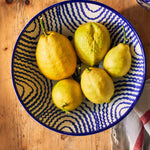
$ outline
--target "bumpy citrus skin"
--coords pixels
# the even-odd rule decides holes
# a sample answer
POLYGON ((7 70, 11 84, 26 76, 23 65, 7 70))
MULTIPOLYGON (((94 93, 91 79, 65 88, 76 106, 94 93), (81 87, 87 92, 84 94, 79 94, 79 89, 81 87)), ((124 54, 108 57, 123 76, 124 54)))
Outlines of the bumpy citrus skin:
POLYGON ((88 23, 83 24, 79 26, 75 32, 74 39, 75 51, 76 49, 77 54, 82 62, 90 66, 93 66, 99 63, 103 58, 106 53, 110 47, 110 36, 108 31, 107 28, 103 25, 99 23, 92 22, 88 22, 88 23))
POLYGON ((64 109, 68 111, 70 111, 76 109, 81 103, 83 99, 83 94, 81 90, 80 84, 76 81, 72 79, 66 79, 58 81, 54 87, 53 86, 52 95, 52 99, 55 105, 59 108, 63 110, 62 106, 63 107, 64 105, 64 109))
POLYGON ((87 69, 84 70, 81 76, 81 88, 83 92, 87 99, 88 99, 92 102, 97 104, 106 103, 110 102, 110 100, 114 93, 114 86, 113 82, 111 78, 103 69, 92 67, 90 67, 89 70, 87 69))
POLYGON ((121 43, 111 49, 106 55, 103 62, 103 66, 106 71, 113 77, 121 77, 125 75, 129 70, 131 66, 131 59, 132 59, 130 50, 128 45, 126 44, 121 43))
POLYGON ((46 37, 43 35, 42 34, 38 42, 36 50, 36 58, 37 64, 42 73, 48 78, 54 80, 58 80, 66 78, 72 75, 75 71, 77 63, 77 59, 74 48, 68 38, 67 38, 63 35, 53 31, 47 32, 49 35, 46 37))

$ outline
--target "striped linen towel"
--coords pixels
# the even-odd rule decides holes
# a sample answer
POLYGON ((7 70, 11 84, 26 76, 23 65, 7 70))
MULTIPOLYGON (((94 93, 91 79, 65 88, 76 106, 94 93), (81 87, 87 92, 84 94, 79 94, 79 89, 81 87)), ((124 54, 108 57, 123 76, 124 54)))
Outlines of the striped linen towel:
POLYGON ((142 94, 139 100, 133 110, 129 113, 127 117, 125 118, 119 123, 111 129, 111 134, 112 150, 150 150, 150 79, 148 79, 145 84, 145 86, 142 94))

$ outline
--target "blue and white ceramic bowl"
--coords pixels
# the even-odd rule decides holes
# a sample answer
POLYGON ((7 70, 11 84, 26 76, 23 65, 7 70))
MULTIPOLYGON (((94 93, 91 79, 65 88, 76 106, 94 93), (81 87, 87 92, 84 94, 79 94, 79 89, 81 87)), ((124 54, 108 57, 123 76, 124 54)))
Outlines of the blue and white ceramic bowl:
MULTIPOLYGON (((21 33, 15 45, 12 60, 12 78, 15 90, 18 98, 28 113, 37 121, 46 127, 54 131, 65 134, 72 135, 89 135, 103 131, 113 126, 123 119, 133 108, 137 102, 141 94, 145 81, 146 67, 145 56, 142 43, 138 35, 132 26, 122 15, 106 5, 92 1, 65 1, 49 7, 37 14, 25 27, 21 33), (106 26, 110 33, 112 43, 112 47, 123 41, 122 25, 125 27, 126 35, 128 39, 127 43, 130 46, 132 55, 132 63, 130 71, 124 77, 115 79, 114 81, 115 87, 115 92, 111 102, 102 104, 94 104, 86 99, 81 104, 76 110, 72 111, 68 114, 56 108, 51 99, 51 91, 55 83, 55 82, 46 78, 40 71, 36 63, 35 52, 37 43, 42 31, 40 24, 40 18, 42 15, 46 29, 56 31, 70 38, 74 36, 74 33, 78 26, 87 22, 100 22, 106 26)), ((101 67, 100 63, 99 67, 101 67)))

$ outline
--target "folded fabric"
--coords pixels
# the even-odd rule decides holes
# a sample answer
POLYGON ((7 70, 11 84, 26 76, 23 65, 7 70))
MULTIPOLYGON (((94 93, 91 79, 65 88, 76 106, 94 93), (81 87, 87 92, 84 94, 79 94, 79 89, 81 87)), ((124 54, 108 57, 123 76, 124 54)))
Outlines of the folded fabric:
POLYGON ((111 129, 111 134, 112 150, 150 150, 150 79, 147 79, 142 94, 139 100, 133 110, 129 113, 127 117, 122 120, 122 121, 113 127, 111 129))

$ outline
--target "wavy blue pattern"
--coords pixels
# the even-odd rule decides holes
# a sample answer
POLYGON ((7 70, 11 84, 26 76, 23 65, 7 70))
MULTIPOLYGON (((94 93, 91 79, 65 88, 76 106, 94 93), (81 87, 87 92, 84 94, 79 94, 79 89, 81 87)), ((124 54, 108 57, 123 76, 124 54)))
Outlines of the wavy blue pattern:
MULTIPOLYGON (((105 104, 107 103, 103 103, 102 106, 102 112, 105 112, 106 111, 105 104)), ((103 117, 101 118, 103 118, 103 122, 105 126, 104 127, 106 126, 105 113, 103 113, 103 117)))
POLYGON ((59 129, 62 131, 67 131, 65 130, 69 131, 67 129, 71 130, 68 132, 75 133, 72 129, 71 127, 67 126, 63 126, 63 127, 59 129))
POLYGON ((25 43, 27 44, 31 44, 36 46, 37 44, 37 42, 26 40, 24 36, 21 36, 20 39, 21 40, 25 43))
POLYGON ((123 115, 122 114, 121 112, 125 109, 127 111, 129 109, 130 105, 129 106, 125 106, 120 109, 119 112, 119 116, 123 115))
POLYGON ((27 96, 28 98, 33 92, 33 88, 28 84, 21 80, 17 79, 17 80, 16 84, 21 87, 22 87, 23 91, 22 89, 22 94, 20 96, 22 99, 25 93, 25 87, 21 84, 18 82, 22 82, 28 85, 32 90, 27 96))
POLYGON ((48 21, 48 17, 45 12, 43 12, 44 18, 43 20, 45 21, 44 24, 46 24, 46 28, 47 26, 46 30, 49 31, 50 31, 50 27, 48 21))
POLYGON ((89 120, 90 122, 89 122, 90 123, 90 129, 88 130, 93 131, 94 130, 94 124, 92 120, 92 114, 90 112, 92 112, 91 108, 89 106, 88 107, 86 103, 82 103, 82 105, 80 106, 82 108, 83 111, 82 112, 85 112, 88 116, 87 122, 89 120), (83 105, 83 104, 85 104, 83 105), (90 110, 89 110, 90 109, 90 110))
POLYGON ((32 86, 31 86, 27 83, 19 79, 17 79, 17 83, 16 81, 17 85, 18 85, 22 87, 23 88, 22 95, 20 97, 25 100, 23 100, 24 102, 25 103, 26 103, 26 99, 28 99, 32 94, 34 90, 33 90, 32 86), (25 87, 22 85, 25 84, 32 89, 25 98, 23 98, 25 93, 25 87), (22 82, 22 84, 18 83, 20 82, 22 82))
POLYGON ((97 8, 99 9, 93 10, 85 3, 85 5, 86 9, 92 12, 93 13, 99 12, 101 8, 102 7, 97 8))
POLYGON ((93 114, 95 121, 96 128, 98 131, 100 123, 99 122, 98 114, 95 112, 97 112, 96 109, 96 104, 94 104, 94 113, 93 114))
MULTIPOLYGON (((90 17, 87 15, 86 11, 88 11, 88 9, 85 9, 88 5, 84 5, 84 4, 80 3, 80 7, 82 12, 84 16, 84 18, 87 18, 88 20, 96 20, 99 19, 102 16, 102 14, 104 14, 105 13, 105 17, 106 17, 106 14, 108 11, 105 8, 104 11, 101 12, 101 8, 100 11, 99 11, 100 13, 96 13, 96 17, 94 15, 95 15, 94 13, 91 11, 93 15, 91 15, 92 17, 90 17), (106 10, 107 12, 105 13, 106 10)), ((101 19, 101 21, 99 20, 100 23, 105 18, 101 19)))
MULTIPOLYGON (((29 46, 28 44, 18 43, 18 48, 27 52, 28 53, 35 53, 34 49, 36 49, 36 46, 29 46), (25 48, 23 48, 19 47, 21 46, 25 48), (27 50, 27 48, 28 48, 28 49, 27 50), (29 52, 29 50, 30 50, 30 51, 29 52), (32 52, 32 50, 33 50, 33 51, 32 52)), ((21 42, 21 41, 20 40, 20 42, 21 42)))
MULTIPOLYGON (((35 32, 38 28, 38 32, 36 33, 34 32, 32 36, 30 34, 33 32, 23 32, 22 35, 23 36, 29 39, 30 40, 36 40, 37 41, 41 33, 40 18, 39 20, 40 16, 39 18, 35 18, 36 24, 36 28, 35 32), (34 36, 33 37, 33 35, 34 35, 34 36)), ((28 30, 28 28, 30 28, 30 26, 28 27, 27 28, 26 30, 28 30)))
POLYGON ((33 60, 33 58, 36 59, 34 53, 35 55, 35 53, 28 51, 29 50, 23 48, 18 45, 18 46, 15 48, 20 50, 17 51, 17 54, 19 54, 23 56, 23 55, 28 58, 31 58, 31 53, 33 54, 32 58, 33 60), (19 51, 22 50, 24 52, 19 51))
POLYGON ((75 4, 75 9, 72 10, 76 10, 77 8, 77 17, 78 15, 81 21, 81 24, 84 23, 88 22, 82 17, 80 12, 81 12, 80 8, 79 3, 75 3, 74 6, 75 4))
POLYGON ((30 66, 31 65, 36 62, 36 59, 34 59, 30 57, 30 58, 22 56, 23 55, 18 54, 18 53, 17 51, 14 57, 14 59, 18 60, 19 62, 19 60, 28 62, 29 64, 30 62, 30 66))
MULTIPOLYGON (((34 118, 39 122, 50 129, 61 133, 75 135, 85 135, 100 132, 114 125, 129 113, 136 103, 142 90, 145 77, 145 57, 141 41, 133 28, 125 18, 112 9, 100 3, 87 1, 83 2, 75 1, 77 2, 71 2, 67 1, 46 9, 33 18, 24 29, 19 37, 15 46, 12 61, 12 76, 15 89, 19 99, 25 108, 31 115, 34 118), (85 99, 77 109, 67 114, 57 108, 53 103, 51 97, 51 92, 55 82, 46 78, 40 71, 36 63, 35 51, 38 40, 42 32, 40 24, 40 17, 43 16, 45 29, 58 32, 68 36, 72 36, 78 26, 84 23, 93 21, 94 22, 100 22, 106 26, 109 31, 112 41, 111 46, 115 46, 124 40, 123 37, 122 26, 126 27, 125 28, 127 39, 126 43, 130 45, 132 56, 132 62, 130 70, 124 77, 114 80, 115 90, 114 96, 112 98, 110 103, 98 104, 92 104, 89 100, 85 99)), ((78 63, 81 67, 81 62, 78 63)))
MULTIPOLYGON (((75 115, 80 119, 78 120, 82 120, 81 121, 82 126, 81 127, 83 126, 84 129, 86 129, 85 132, 87 132, 86 124, 86 123, 81 115, 83 113, 79 114, 78 113, 74 111, 74 112, 71 113, 75 115)), ((84 114, 84 116, 85 116, 85 115, 84 114)), ((83 132, 83 131, 82 130, 82 132, 83 132)))
MULTIPOLYGON (((70 21, 68 22, 70 22, 69 25, 73 28, 74 32, 78 26, 76 23, 76 20, 72 17, 71 13, 73 12, 70 12, 67 4, 65 5, 64 6, 63 10, 66 10, 66 14, 69 15, 66 17, 68 17, 70 21)), ((69 6, 70 6, 70 5, 69 4, 69 6)))
POLYGON ((76 13, 75 14, 74 6, 71 2, 70 4, 71 9, 72 7, 72 17, 74 17, 75 21, 76 19, 77 24, 82 24, 78 17, 76 13))
MULTIPOLYGON (((33 83, 33 80, 37 81, 34 83, 34 87, 35 85, 34 90, 35 88, 35 86, 37 91, 35 94, 32 98, 31 100, 30 98, 30 102, 26 104, 29 104, 26 106, 27 108, 28 109, 33 106, 36 107, 35 105, 37 105, 35 100, 34 102, 33 100, 37 98, 37 99, 41 99, 40 98, 42 94, 42 89, 41 91, 42 87, 39 81, 31 76, 31 75, 28 74, 28 78, 29 77, 32 79, 28 79, 27 76, 25 79, 24 75, 25 77, 25 74, 22 75, 24 76, 18 75, 17 74, 22 74, 22 73, 16 70, 15 73, 16 73, 17 77, 19 77, 29 82, 33 83), (39 91, 37 89, 39 89, 37 85, 37 84, 40 85, 40 89, 40 93, 38 97, 38 93, 39 91)), ((23 101, 26 101, 26 99, 22 99, 23 101)), ((25 104, 26 102, 23 103, 25 104)))
MULTIPOLYGON (((24 83, 29 85, 28 83, 32 82, 32 80, 29 79, 28 80, 22 76, 19 75, 14 75, 14 77, 16 77, 16 82, 18 84, 17 82, 19 81, 22 81, 20 82, 21 85, 21 82, 25 83, 24 83), (27 81, 29 82, 27 83, 27 81), (18 79, 18 78, 20 78, 18 79), (22 79, 22 80, 21 79, 22 79), (26 82, 25 81, 26 81, 26 82)), ((24 102, 26 100, 26 98, 28 98, 29 96, 31 96, 31 92, 29 92, 27 97, 25 97, 25 100, 21 97, 21 101, 23 101, 24 102, 24 104, 26 103, 24 102)), ((32 96, 32 99, 29 100, 32 102, 32 100, 33 98, 36 98, 37 97, 37 93, 34 94, 34 96, 32 96)), ((34 90, 39 88, 38 88, 35 83, 33 83, 35 87, 34 87, 34 90)), ((23 85, 24 85, 24 84, 23 85)), ((22 95, 22 94, 21 94, 22 95)))
POLYGON ((129 108, 132 103, 128 102, 121 102, 123 103, 119 103, 117 106, 116 108, 115 106, 115 118, 116 120, 120 117, 119 114, 121 114, 117 112, 120 112, 120 109, 128 106, 129 108), (122 108, 119 108, 120 107, 122 108))
POLYGON ((36 22, 37 21, 33 20, 32 24, 34 24, 34 28, 29 30, 25 30, 24 32, 29 33, 34 32, 36 28, 37 27, 36 22))
MULTIPOLYGON (((64 119, 61 123, 56 126, 57 129, 59 129, 59 126, 63 125, 62 124, 67 122, 71 123, 73 127, 70 129, 74 130, 72 129, 74 128, 77 133, 79 132, 79 130, 73 121, 69 120, 64 121, 66 120, 64 119)), ((61 128, 65 127, 66 128, 68 126, 64 126, 61 128)))
POLYGON ((49 120, 52 120, 51 118, 52 118, 52 116, 55 116, 57 111, 57 109, 56 106, 53 104, 48 108, 47 112, 44 113, 44 112, 41 114, 41 116, 38 117, 42 117, 42 121, 43 123, 48 123, 49 120), (45 118, 45 121, 44 121, 45 118), (44 115, 42 116, 42 115, 44 115), (43 116, 44 116, 44 117, 43 116))

